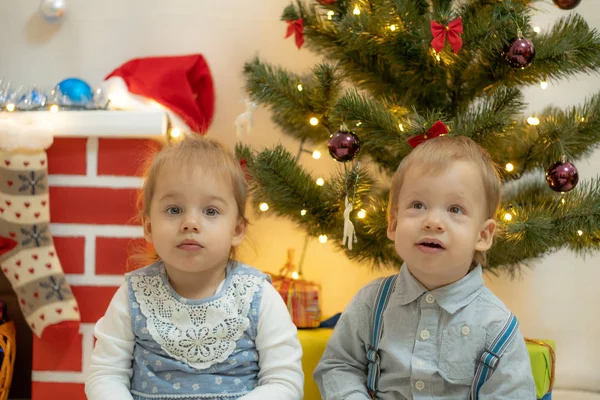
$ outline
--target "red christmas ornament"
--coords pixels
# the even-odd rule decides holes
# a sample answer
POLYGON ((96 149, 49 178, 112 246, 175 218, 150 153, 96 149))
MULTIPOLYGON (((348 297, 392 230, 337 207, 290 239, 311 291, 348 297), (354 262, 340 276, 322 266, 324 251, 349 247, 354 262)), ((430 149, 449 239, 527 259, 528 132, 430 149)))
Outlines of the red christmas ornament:
POLYGON ((331 156, 338 162, 344 162, 352 160, 358 155, 361 145, 360 140, 356 134, 345 129, 343 128, 331 135, 328 141, 328 149, 331 156))
POLYGON ((446 26, 444 26, 435 21, 431 20, 431 30, 433 37, 431 44, 436 52, 440 52, 444 47, 446 37, 450 45, 455 53, 458 53, 462 47, 462 39, 459 35, 463 33, 462 19, 459 17, 452 21, 446 26))
POLYGON ((408 140, 409 145, 414 148, 423 142, 429 139, 447 134, 449 129, 444 125, 442 121, 438 120, 431 127, 426 134, 418 135, 413 137, 408 140))
POLYGON ((551 189, 557 192, 567 192, 573 189, 578 184, 578 172, 576 168, 572 163, 559 161, 550 166, 546 171, 546 182, 551 189))
POLYGON ((564 10, 568 10, 572 9, 576 7, 580 4, 581 0, 553 0, 553 3, 559 8, 564 10))
POLYGON ((304 42, 304 36, 303 31, 304 29, 303 20, 304 19, 300 18, 295 20, 287 20, 288 25, 287 32, 285 38, 291 37, 292 33, 295 37, 295 42, 299 50, 301 48, 304 42))
POLYGON ((338 0, 317 0, 318 3, 322 5, 331 5, 338 2, 338 0))
POLYGON ((535 57, 535 51, 533 43, 529 39, 523 38, 517 38, 504 48, 502 56, 509 66, 516 69, 521 68, 525 68, 531 64, 535 57))

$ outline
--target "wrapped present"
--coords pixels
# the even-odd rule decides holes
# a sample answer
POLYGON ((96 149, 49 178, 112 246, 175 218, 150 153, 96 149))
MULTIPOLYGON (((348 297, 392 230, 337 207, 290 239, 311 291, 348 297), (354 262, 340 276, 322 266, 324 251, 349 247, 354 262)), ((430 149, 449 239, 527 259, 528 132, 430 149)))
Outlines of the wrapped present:
POLYGON ((555 373, 555 345, 554 341, 548 340, 540 340, 525 338, 529 354, 536 388, 536 399, 551 400, 551 394, 553 386, 555 373))
POLYGON ((293 263, 294 253, 294 249, 288 249, 288 259, 286 263, 280 271, 279 275, 272 278, 272 284, 282 297, 287 306, 294 323, 298 328, 315 328, 319 326, 321 314, 320 307, 320 285, 303 279, 301 272, 296 271, 293 263))

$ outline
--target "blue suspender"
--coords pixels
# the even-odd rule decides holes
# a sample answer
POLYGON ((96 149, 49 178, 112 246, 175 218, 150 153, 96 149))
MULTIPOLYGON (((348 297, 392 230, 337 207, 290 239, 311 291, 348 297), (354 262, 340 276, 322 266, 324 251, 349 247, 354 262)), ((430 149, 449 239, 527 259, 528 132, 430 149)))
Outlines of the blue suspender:
POLYGON ((478 400, 478 393, 482 385, 490 378, 492 373, 496 368, 501 357, 507 347, 514 337, 518 329, 519 324, 515 316, 511 313, 503 328, 493 342, 491 346, 482 353, 479 362, 471 388, 469 399, 472 400, 478 400))
POLYGON ((375 303, 375 309, 373 315, 372 328, 371 347, 367 353, 367 358, 369 362, 368 366, 367 389, 372 399, 375 399, 377 391, 378 383, 380 372, 380 360, 378 352, 378 348, 383 332, 383 313, 388 303, 398 275, 394 275, 385 278, 379 287, 375 303))
MULTIPOLYGON (((380 360, 378 352, 378 348, 383 332, 383 313, 388 303, 398 275, 394 275, 385 278, 378 289, 373 316, 371 342, 372 344, 367 353, 367 358, 369 362, 368 367, 367 386, 368 392, 372 399, 375 399, 377 391, 380 372, 380 360)), ((514 337, 518 330, 519 325, 515 316, 511 313, 503 328, 495 339, 490 347, 483 352, 480 358, 470 392, 469 396, 469 400, 478 400, 478 393, 482 385, 490 378, 492 373, 498 365, 500 358, 514 337)))

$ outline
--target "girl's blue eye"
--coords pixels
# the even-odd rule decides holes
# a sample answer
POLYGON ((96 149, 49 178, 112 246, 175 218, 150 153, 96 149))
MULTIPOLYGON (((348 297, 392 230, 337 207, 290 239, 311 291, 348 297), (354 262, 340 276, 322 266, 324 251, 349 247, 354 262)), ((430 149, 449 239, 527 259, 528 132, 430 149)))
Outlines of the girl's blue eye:
POLYGON ((180 207, 175 206, 171 206, 167 208, 166 211, 168 214, 175 215, 180 214, 182 211, 180 207))
POLYGON ((412 202, 411 208, 415 209, 419 209, 419 210, 424 208, 424 204, 420 202, 414 202, 413 204, 412 202))
POLYGON ((204 213, 208 216, 212 217, 215 216, 219 215, 219 211, 216 209, 211 207, 206 209, 205 209, 204 213))

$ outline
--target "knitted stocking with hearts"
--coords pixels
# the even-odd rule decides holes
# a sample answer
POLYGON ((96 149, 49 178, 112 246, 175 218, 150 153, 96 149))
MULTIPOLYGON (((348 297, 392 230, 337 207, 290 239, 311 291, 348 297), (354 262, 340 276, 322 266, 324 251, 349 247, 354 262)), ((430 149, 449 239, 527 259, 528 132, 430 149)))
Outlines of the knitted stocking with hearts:
MULTIPOLYGON (((78 333, 80 317, 77 303, 67 282, 55 249, 50 231, 49 203, 47 177, 47 158, 45 150, 31 151, 20 151, 13 149, 13 151, 0 150, 0 267, 15 291, 24 316, 34 333, 43 340, 50 340, 56 343, 63 343, 78 333)), ((0 148, 3 143, 0 139, 0 148)))

